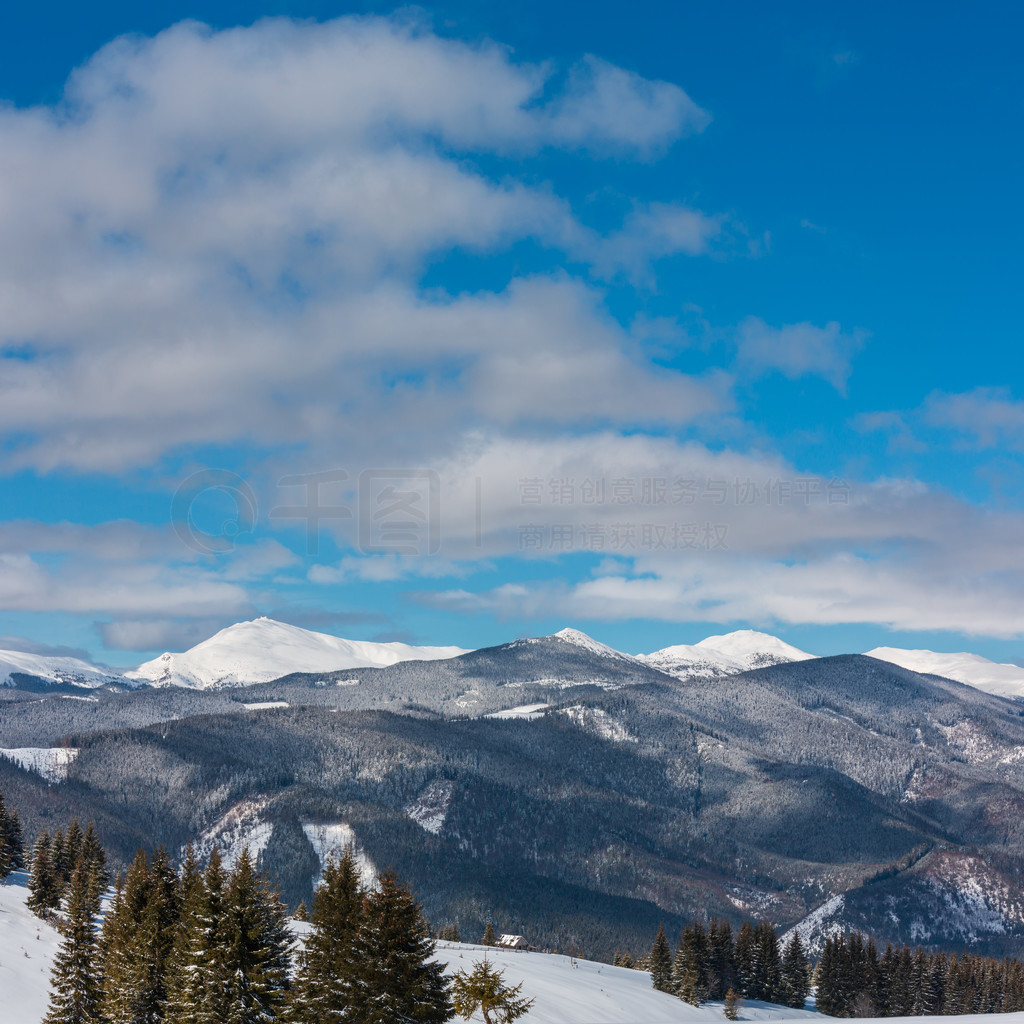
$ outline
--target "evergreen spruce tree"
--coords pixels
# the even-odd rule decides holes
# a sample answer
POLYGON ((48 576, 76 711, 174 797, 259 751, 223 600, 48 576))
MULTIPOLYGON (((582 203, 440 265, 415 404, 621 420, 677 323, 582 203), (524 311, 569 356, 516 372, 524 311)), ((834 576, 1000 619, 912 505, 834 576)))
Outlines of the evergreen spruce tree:
POLYGON ((66 862, 64 830, 58 828, 53 833, 50 843, 49 854, 53 872, 62 897, 67 880, 70 876, 70 868, 66 862))
POLYGON ((60 905, 62 886, 51 858, 51 836, 45 831, 38 837, 34 849, 31 869, 28 882, 29 894, 27 901, 28 908, 39 917, 44 917, 60 905))
POLYGON ((510 1024, 529 1011, 535 1001, 521 996, 522 983, 513 987, 505 986, 503 978, 503 972, 494 968, 486 958, 474 964, 472 972, 458 971, 452 980, 452 993, 455 1012, 466 1020, 470 1019, 478 1009, 481 1013, 485 1024, 510 1024))
POLYGON ((363 917, 356 941, 356 961, 361 966, 357 985, 346 986, 354 1020, 364 1024, 440 1024, 453 1016, 449 985, 441 965, 432 961, 434 944, 419 906, 409 891, 390 872, 379 876, 377 889, 364 899, 363 917))
POLYGON ((293 915, 293 920, 304 923, 309 921, 309 912, 305 900, 302 898, 293 915))
POLYGON ((751 968, 748 992, 743 993, 751 998, 775 1002, 781 999, 781 962, 776 935, 772 926, 766 922, 760 922, 753 930, 753 939, 751 953, 751 968))
POLYGON ((53 964, 49 1010, 42 1024, 90 1024, 101 1021, 101 967, 98 953, 92 908, 88 893, 88 880, 84 872, 76 871, 71 878, 65 918, 61 925, 63 939, 53 964))
POLYGON ((732 930, 728 920, 712 920, 709 932, 709 949, 707 979, 708 987, 708 998, 714 1000, 723 999, 727 991, 736 984, 736 976, 732 930))
POLYGON ((157 905, 163 894, 145 851, 139 849, 121 885, 120 880, 111 906, 104 920, 101 944, 106 984, 103 1008, 104 1016, 110 1024, 153 1024, 162 1018, 164 988, 161 922, 161 908, 157 905))
POLYGON ((0 880, 4 879, 14 870, 10 839, 10 827, 9 814, 2 793, 0 793, 0 880))
POLYGON ((845 1002, 842 997, 839 980, 840 955, 836 945, 843 940, 837 936, 828 936, 826 940, 815 974, 816 986, 816 1006, 819 1012, 836 1017, 845 1015, 845 1002))
POLYGON ((696 921, 686 927, 683 932, 673 960, 673 990, 685 1001, 696 1007, 707 999, 708 986, 707 978, 710 955, 710 946, 707 935, 701 923, 696 921))
POLYGON ((226 1018, 226 972, 222 935, 226 881, 219 850, 214 848, 205 873, 200 875, 193 859, 187 854, 179 889, 183 904, 168 966, 165 1017, 166 1024, 221 1024, 226 1018), (186 872, 195 875, 185 889, 186 872))
POLYGON ((753 928, 749 921, 744 921, 739 930, 736 941, 734 951, 735 968, 737 977, 737 987, 740 994, 747 998, 757 998, 752 994, 756 983, 756 946, 753 928))
POLYGON ((93 873, 102 891, 109 885, 110 877, 106 864, 106 853, 97 836, 94 823, 90 821, 82 839, 80 856, 82 861, 88 870, 93 873))
POLYGON ((11 870, 23 870, 25 866, 25 843, 22 825, 17 808, 11 808, 8 813, 8 846, 11 870))
POLYGON ((247 848, 237 860, 227 886, 219 938, 223 946, 226 1013, 221 1024, 264 1024, 278 1019, 287 1002, 292 945, 287 925, 286 911, 277 894, 270 889, 267 880, 257 875, 247 848))
POLYGON ((487 946, 494 946, 496 943, 496 938, 494 928, 492 923, 488 922, 486 925, 483 936, 481 940, 481 944, 487 946))
POLYGON ((809 963, 798 931, 794 931, 792 936, 784 951, 781 970, 782 977, 781 988, 782 1001, 788 1006, 798 1009, 802 1009, 810 990, 809 971, 809 963))
POLYGON ((321 880, 314 894, 311 929, 300 957, 293 995, 293 1019, 300 1024, 335 1024, 344 1020, 351 1007, 349 989, 355 983, 360 968, 356 958, 356 941, 362 921, 364 893, 361 886, 359 871, 352 848, 347 847, 340 861, 330 859, 324 869, 321 880))
POLYGON ((735 988, 731 987, 725 992, 723 1009, 726 1019, 732 1021, 738 1020, 738 1014, 741 998, 735 988))
POLYGON ((77 819, 73 818, 64 834, 64 839, 60 867, 65 883, 69 883, 72 874, 77 868, 81 859, 84 840, 84 833, 77 819))
POLYGON ((673 972, 673 958, 665 934, 663 926, 659 926, 659 930, 649 955, 649 970, 651 975, 653 987, 658 990, 670 993, 674 991, 673 972))

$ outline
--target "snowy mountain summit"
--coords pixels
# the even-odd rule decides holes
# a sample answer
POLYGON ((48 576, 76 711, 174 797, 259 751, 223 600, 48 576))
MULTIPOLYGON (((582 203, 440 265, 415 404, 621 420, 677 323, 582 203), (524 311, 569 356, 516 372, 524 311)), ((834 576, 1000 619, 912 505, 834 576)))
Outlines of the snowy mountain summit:
POLYGON ((879 647, 867 652, 866 656, 889 662, 918 673, 936 675, 967 684, 994 695, 1012 698, 1024 698, 1024 667, 1012 664, 994 662, 981 656, 965 652, 949 653, 886 647, 879 647))
POLYGON ((567 627, 545 639, 559 640, 597 655, 627 660, 634 660, 632 657, 596 640, 579 630, 567 627))
POLYGON ((24 676, 54 684, 67 684, 88 688, 94 688, 118 682, 119 678, 115 672, 74 657, 45 655, 0 649, 0 686, 16 686, 16 676, 24 676))
POLYGON ((768 666, 812 659, 816 655, 809 654, 771 635, 752 630, 740 630, 731 633, 709 637, 694 645, 675 645, 647 654, 637 655, 638 660, 667 674, 682 678, 711 678, 725 676, 768 666))
POLYGON ((459 647, 419 647, 404 644, 346 640, 262 617, 227 627, 184 653, 166 653, 126 674, 127 678, 157 686, 178 686, 201 689, 236 686, 270 681, 292 673, 324 673, 356 668, 377 668, 405 661, 447 659, 467 652, 459 647))

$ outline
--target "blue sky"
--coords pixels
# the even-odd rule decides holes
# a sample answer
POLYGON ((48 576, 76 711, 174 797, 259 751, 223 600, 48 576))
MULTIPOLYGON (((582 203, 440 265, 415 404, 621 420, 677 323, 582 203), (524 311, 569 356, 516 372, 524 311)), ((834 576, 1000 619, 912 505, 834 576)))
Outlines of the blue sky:
POLYGON ((0 636, 12 644, 71 647, 119 666, 197 642, 229 622, 264 614, 347 636, 480 646, 573 624, 626 651, 647 650, 749 625, 821 654, 889 645, 973 650, 1002 661, 1022 658, 1024 397, 1020 310, 1024 81, 1016 48, 1024 18, 1018 5, 729 3, 523 4, 511 5, 150 4, 5 8, 0 24, 0 518, 0 636), (308 499, 316 479, 327 514, 314 532, 308 499))

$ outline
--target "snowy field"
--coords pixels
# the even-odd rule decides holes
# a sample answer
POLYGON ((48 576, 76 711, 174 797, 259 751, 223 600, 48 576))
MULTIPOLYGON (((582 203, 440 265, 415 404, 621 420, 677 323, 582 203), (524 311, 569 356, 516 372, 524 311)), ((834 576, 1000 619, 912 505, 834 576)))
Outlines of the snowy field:
MULTIPOLYGON (((503 971, 507 984, 523 983, 523 995, 536 1000, 533 1009, 521 1019, 522 1024, 690 1024, 725 1021, 721 1004, 715 1002, 696 1009, 669 995, 654 990, 646 973, 558 955, 508 951, 468 944, 440 942, 437 957, 448 965, 448 973, 468 969, 485 955, 503 971)), ((52 927, 33 916, 26 907, 26 874, 18 871, 0 886, 0 1019, 6 1024, 40 1024, 47 1010, 50 971, 60 938, 52 927)), ((741 1021, 803 1021, 831 1019, 811 1011, 798 1011, 770 1004, 747 1002, 739 1009, 741 1021)), ((955 1024, 1024 1024, 1024 1013, 938 1018, 884 1018, 890 1024, 908 1021, 942 1020, 955 1024)), ((300 938, 308 929, 308 925, 295 925, 295 931, 300 938)))
MULTIPOLYGON (((525 1024, 683 1024, 702 1021, 725 1021, 721 1003, 710 1003, 696 1009, 671 995, 653 990, 648 973, 559 955, 511 951, 459 943, 438 942, 438 959, 448 963, 448 973, 469 969, 485 955, 502 970, 507 984, 523 983, 522 995, 535 999, 534 1008, 519 1020, 525 1024)), ((752 1002, 744 1005, 739 1015, 743 1021, 827 1019, 821 1014, 752 1002)))

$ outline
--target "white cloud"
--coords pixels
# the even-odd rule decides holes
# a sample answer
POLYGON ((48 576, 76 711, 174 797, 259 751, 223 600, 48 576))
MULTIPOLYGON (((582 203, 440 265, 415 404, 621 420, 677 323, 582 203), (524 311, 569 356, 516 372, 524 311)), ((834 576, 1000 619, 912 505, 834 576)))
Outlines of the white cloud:
POLYGON ((506 617, 563 615, 583 619, 655 619, 725 623, 872 623, 902 629, 940 629, 997 636, 1022 634, 1016 610, 1024 596, 1024 516, 981 509, 912 480, 840 481, 805 473, 776 456, 720 452, 663 438, 597 434, 578 438, 520 440, 481 438, 441 473, 445 484, 444 553, 453 559, 513 555, 536 562, 538 576, 574 575, 588 563, 572 562, 574 554, 603 557, 594 579, 574 584, 545 581, 473 592, 464 588, 419 596, 426 603, 461 612, 483 611, 506 617), (474 497, 480 480, 482 534, 476 537, 474 497), (604 488, 595 501, 594 483, 604 488))
POLYGON ((851 369, 852 358, 865 343, 866 335, 861 329, 845 334, 838 323, 833 321, 821 327, 807 322, 773 327, 756 317, 749 317, 740 325, 737 338, 739 363, 755 374, 776 370, 792 380, 808 375, 819 376, 832 384, 837 391, 844 392, 851 369))
MULTIPOLYGON (((550 145, 643 159, 709 119, 680 89, 586 57, 561 83, 550 67, 517 63, 501 46, 444 40, 410 19, 347 18, 325 24, 277 19, 219 33, 189 22, 150 38, 124 38, 103 49, 73 75, 60 108, 0 109, 0 427, 7 468, 119 472, 195 446, 217 444, 364 446, 365 437, 393 429, 397 396, 423 447, 449 448, 467 422, 566 421, 592 409, 585 397, 604 402, 603 421, 678 423, 724 406, 722 382, 687 379, 628 356, 629 337, 602 313, 603 296, 567 279, 518 283, 484 296, 421 293, 417 283, 430 260, 455 248, 490 254, 524 238, 596 263, 607 262, 608 247, 550 188, 524 183, 518 162, 507 163, 505 176, 486 176, 464 157, 482 153, 526 157, 550 145), (536 390, 527 378, 503 381, 509 352, 544 353, 536 390)), ((622 228, 624 251, 633 270, 652 257, 707 249, 719 222, 697 211, 667 206, 639 209, 622 228)))
POLYGON ((981 448, 1003 447, 1019 451, 1024 449, 1024 402, 1013 399, 1007 388, 979 387, 968 392, 958 393, 934 393, 928 397, 920 413, 923 422, 929 426, 956 432, 972 447, 981 448))
POLYGON ((458 589, 419 596, 426 604, 463 614, 486 612, 502 618, 520 617, 615 621, 648 619, 672 622, 741 623, 766 629, 795 624, 873 624, 896 630, 945 631, 1001 638, 1020 638, 1024 633, 1015 610, 1024 595, 1020 582, 995 573, 965 581, 961 573, 841 554, 806 564, 709 554, 670 564, 648 558, 636 559, 633 576, 605 575, 574 584, 547 581, 503 586, 480 594, 458 589))
POLYGON ((694 256, 709 252, 724 231, 725 217, 711 216, 680 204, 654 203, 635 208, 625 220, 622 228, 594 246, 596 269, 607 277, 621 271, 634 279, 649 276, 651 260, 678 254, 694 256))

